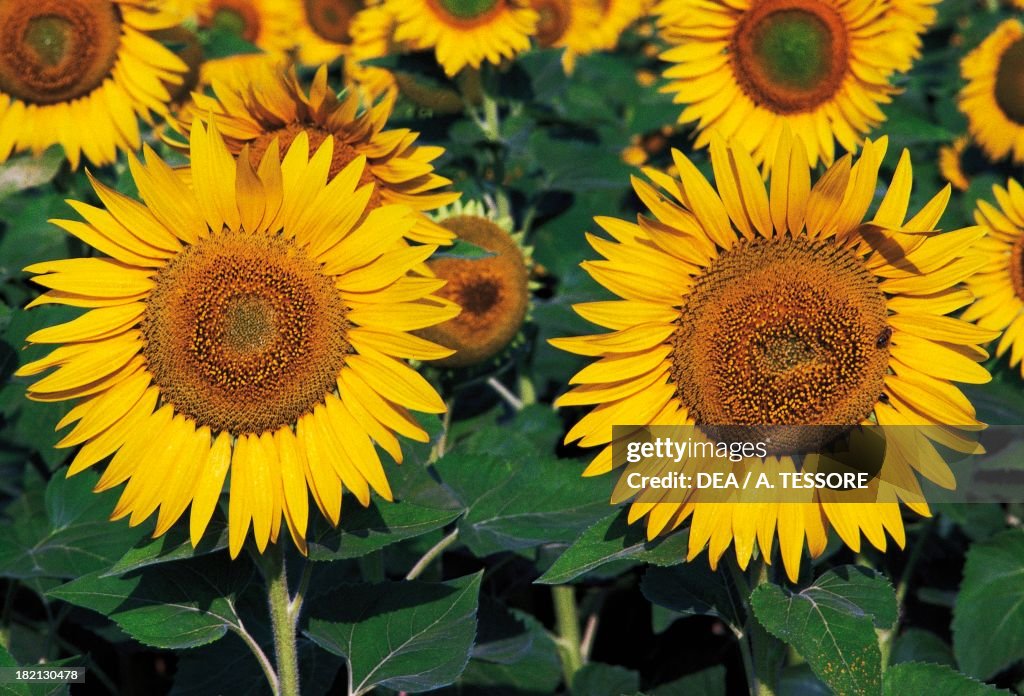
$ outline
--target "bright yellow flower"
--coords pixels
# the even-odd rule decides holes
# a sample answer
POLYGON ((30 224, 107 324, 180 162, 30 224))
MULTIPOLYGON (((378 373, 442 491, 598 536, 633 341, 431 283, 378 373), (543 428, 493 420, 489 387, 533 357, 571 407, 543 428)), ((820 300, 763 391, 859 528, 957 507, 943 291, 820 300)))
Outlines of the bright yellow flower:
POLYGON ((811 164, 834 162, 836 140, 844 151, 855 152, 865 135, 886 119, 878 105, 889 103, 895 90, 889 83, 890 75, 914 54, 914 46, 889 38, 896 25, 885 0, 742 0, 726 3, 709 3, 702 0, 665 0, 656 8, 663 37, 674 45, 661 56, 672 65, 663 72, 669 83, 663 90, 675 95, 676 102, 687 105, 678 118, 680 123, 695 123, 698 131, 696 147, 707 147, 713 131, 751 152, 756 164, 770 166, 783 128, 787 127, 802 140, 811 164))
POLYGON ((601 16, 597 26, 594 46, 594 50, 613 50, 617 45, 622 34, 633 24, 646 15, 652 3, 651 0, 598 0, 601 16))
POLYGON ((97 491, 127 483, 112 516, 138 524, 159 510, 154 535, 164 534, 190 505, 191 542, 198 543, 229 478, 229 545, 232 558, 238 554, 251 526, 259 551, 278 538, 282 516, 297 547, 305 551, 309 494, 330 522, 338 523, 343 489, 368 506, 371 490, 390 501, 392 494, 374 442, 400 463, 402 454, 396 434, 425 442, 429 438, 406 409, 440 414, 446 407, 430 385, 402 360, 445 358, 451 351, 406 333, 452 318, 459 308, 432 295, 444 282, 407 273, 436 249, 404 243, 418 216, 406 206, 385 205, 366 213, 370 190, 359 183, 366 159, 359 157, 329 180, 334 141, 329 135, 311 158, 307 133, 299 133, 282 162, 274 141, 261 161, 232 157, 217 130, 198 124, 191 130, 191 188, 147 146, 145 165, 130 155, 131 170, 144 204, 92 180, 104 208, 71 202, 84 221, 59 220, 55 223, 103 255, 40 263, 26 268, 47 291, 29 306, 54 302, 90 310, 70 322, 37 331, 27 338, 31 344, 62 344, 45 357, 20 367, 18 376, 46 374, 28 388, 29 398, 44 401, 79 400, 57 427, 77 423, 58 447, 82 445, 70 466, 69 477, 113 455, 98 484, 97 491))
POLYGON ((531 0, 532 7, 537 11, 539 19, 537 24, 535 38, 541 48, 563 48, 562 63, 565 73, 573 73, 577 57, 591 52, 595 49, 598 38, 598 26, 602 18, 600 4, 600 0, 531 0))
POLYGON ((975 142, 995 161, 1010 155, 1015 163, 1024 162, 1024 49, 1024 26, 1019 20, 1006 20, 973 51, 964 58, 961 65, 963 76, 967 81, 959 96, 959 106, 968 118, 968 129, 975 142))
POLYGON ((981 271, 969 280, 969 286, 977 299, 964 313, 963 319, 976 322, 979 326, 1001 332, 1002 336, 996 348, 996 354, 1001 357, 1009 352, 1011 368, 1021 365, 1024 354, 1024 189, 1017 180, 1009 179, 1007 187, 993 186, 997 206, 981 198, 977 204, 975 219, 986 231, 986 236, 978 246, 988 261, 981 271))
MULTIPOLYGON (((431 162, 443 154, 441 147, 416 145, 418 134, 407 129, 384 130, 395 99, 390 95, 370 109, 361 110, 359 96, 353 93, 341 99, 328 87, 326 66, 319 69, 307 94, 293 71, 256 64, 230 81, 214 83, 214 96, 194 94, 194 108, 184 112, 175 127, 187 135, 194 119, 204 121, 213 113, 231 152, 238 155, 248 144, 251 159, 256 162, 274 140, 280 142, 282 157, 299 133, 305 133, 314 151, 330 136, 334 138, 333 159, 330 173, 332 177, 360 155, 367 158, 362 182, 375 184, 368 204, 371 210, 382 204, 401 203, 420 211, 429 211, 450 203, 458 197, 458 193, 438 190, 451 182, 435 173, 431 162)), ((447 243, 453 235, 422 216, 413 233, 413 239, 428 243, 447 243)))
POLYGON ((940 147, 938 155, 938 165, 941 174, 953 187, 961 191, 966 191, 970 185, 970 181, 963 167, 962 158, 969 144, 968 138, 962 136, 955 139, 952 144, 940 147))
POLYGON ((396 18, 397 24, 394 39, 405 44, 412 50, 433 49, 440 64, 448 76, 453 76, 466 67, 479 68, 484 61, 496 64, 528 49, 538 21, 537 13, 530 7, 528 0, 385 0, 385 6, 396 18))
MULTIPOLYGON (((633 187, 653 217, 639 216, 637 225, 606 217, 595 220, 614 240, 587 236, 604 260, 584 262, 588 274, 622 299, 576 305, 577 313, 612 333, 552 340, 558 348, 599 359, 570 380, 577 386, 556 401, 559 406, 595 405, 567 434, 566 441, 604 448, 584 473, 592 476, 612 471, 612 425, 839 425, 929 425, 927 437, 960 450, 975 451, 959 428, 979 428, 974 409, 953 382, 984 383, 991 377, 976 361, 988 355, 977 346, 995 334, 945 315, 969 302, 971 295, 958 285, 986 262, 971 246, 985 233, 977 227, 938 234, 935 228, 950 196, 948 186, 908 221, 907 212, 912 180, 909 154, 905 151, 880 206, 868 217, 887 140, 866 141, 859 162, 844 155, 813 186, 809 161, 801 140, 782 132, 768 190, 746 148, 711 139, 711 153, 716 189, 680 151, 673 152, 680 180, 646 169, 657 188, 637 179, 633 187)), ((916 487, 915 471, 943 486, 953 486, 951 471, 928 439, 916 433, 912 459, 896 451, 885 461, 878 485, 879 503, 835 502, 818 490, 809 503, 711 503, 700 489, 681 502, 633 502, 629 521, 646 517, 649 539, 690 519, 689 559, 707 549, 713 567, 732 543, 741 567, 750 561, 755 540, 768 561, 776 532, 788 577, 796 580, 805 539, 812 557, 824 551, 829 525, 856 551, 862 536, 884 551, 887 531, 900 546, 905 542, 899 500, 922 515, 930 513, 920 495, 906 495, 916 487)), ((763 461, 749 459, 736 465, 739 476, 751 468, 793 471, 800 458, 783 451, 763 461)))
POLYGON ((173 86, 182 84, 188 66, 151 36, 151 32, 173 27, 176 17, 160 13, 146 0, 0 0, 0 163, 14 152, 29 151, 37 155, 52 145, 61 144, 72 167, 77 168, 82 154, 97 166, 116 162, 118 150, 132 151, 140 147, 139 117, 152 124, 151 114, 166 114, 173 86))

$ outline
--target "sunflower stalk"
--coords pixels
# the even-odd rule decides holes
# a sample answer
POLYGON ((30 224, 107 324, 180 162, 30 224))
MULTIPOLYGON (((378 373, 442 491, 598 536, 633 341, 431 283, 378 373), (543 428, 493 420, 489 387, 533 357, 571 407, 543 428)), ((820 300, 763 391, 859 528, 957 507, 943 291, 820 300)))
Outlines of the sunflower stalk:
POLYGON ((567 688, 571 688, 572 681, 575 674, 583 665, 582 641, 577 603, 575 597, 575 589, 570 585, 556 585, 551 588, 556 621, 557 637, 556 642, 561 660, 564 680, 567 688))
POLYGON ((274 641, 277 672, 277 685, 272 684, 276 696, 298 696, 300 692, 297 647, 297 627, 298 613, 301 608, 301 600, 295 601, 290 595, 288 586, 287 569, 281 544, 271 544, 264 557, 263 566, 264 577, 267 587, 268 600, 274 641))
POLYGON ((754 615, 750 602, 750 596, 756 587, 769 582, 767 565, 762 561, 751 570, 751 577, 757 577, 752 584, 745 573, 733 560, 727 563, 744 610, 745 624, 734 631, 736 636, 747 678, 749 692, 751 696, 774 696, 774 689, 781 661, 785 656, 784 651, 779 651, 780 644, 763 628, 754 615))

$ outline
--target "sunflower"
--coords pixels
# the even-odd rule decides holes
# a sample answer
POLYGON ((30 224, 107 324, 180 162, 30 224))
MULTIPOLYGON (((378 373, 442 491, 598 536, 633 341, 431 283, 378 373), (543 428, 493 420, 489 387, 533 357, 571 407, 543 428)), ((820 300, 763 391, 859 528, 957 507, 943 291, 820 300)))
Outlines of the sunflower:
POLYGON ((623 32, 640 19, 647 13, 651 4, 650 0, 597 0, 601 15, 594 32, 593 50, 611 50, 615 49, 623 32))
POLYGON ((529 0, 385 0, 385 6, 396 18, 395 40, 407 44, 411 50, 433 49, 440 64, 448 76, 452 77, 467 66, 478 69, 485 60, 494 64, 528 49, 538 21, 537 13, 530 7, 529 0))
POLYGON ((976 220, 987 232, 979 247, 986 255, 989 263, 967 282, 977 300, 962 314, 965 320, 976 322, 979 326, 1001 332, 1001 339, 997 345, 996 354, 1001 357, 1009 351, 1011 368, 1020 365, 1024 374, 1024 280, 1024 189, 1018 181, 1010 178, 1006 188, 997 185, 992 188, 998 206, 979 198, 975 215, 976 220))
MULTIPOLYGON (((897 450, 885 462, 878 503, 835 502, 816 491, 808 503, 709 503, 701 490, 680 501, 633 502, 630 522, 646 516, 649 539, 690 519, 689 559, 708 548, 713 567, 733 541, 740 566, 747 567, 755 540, 768 561, 777 529, 782 560, 790 578, 797 578, 805 538, 812 557, 824 551, 828 525, 853 549, 860 549, 861 531, 876 548, 886 548, 886 530, 901 547, 905 541, 899 500, 920 514, 930 514, 912 471, 944 486, 954 485, 950 470, 923 433, 945 446, 976 451, 961 429, 979 429, 974 409, 953 382, 984 383, 991 377, 976 361, 987 356, 977 345, 995 334, 945 315, 969 302, 971 295, 957 285, 987 261, 971 247, 984 233, 979 227, 940 233, 934 231, 951 193, 948 187, 906 221, 912 178, 909 154, 904 152, 888 190, 870 222, 866 223, 887 141, 865 142, 860 160, 844 155, 812 187, 809 160, 802 142, 783 130, 768 189, 746 148, 714 138, 710 144, 717 191, 681 152, 673 152, 680 179, 645 170, 661 190, 637 179, 633 186, 653 217, 639 216, 637 225, 606 217, 595 220, 614 240, 589 235, 590 243, 606 260, 584 262, 588 274, 622 299, 576 305, 577 313, 612 333, 551 340, 557 348, 600 359, 574 376, 575 388, 558 398, 558 406, 597 405, 569 431, 565 441, 605 447, 584 472, 589 476, 612 471, 612 424, 695 426, 708 429, 721 423, 754 426, 829 424, 845 430, 861 424, 928 425, 906 458, 897 450)), ((748 460, 735 466, 793 470, 798 460, 783 451, 765 460, 748 460)))
POLYGON ((395 86, 395 79, 391 72, 385 68, 364 64, 364 62, 390 55, 397 51, 393 40, 395 16, 381 6, 371 6, 356 15, 351 22, 350 31, 352 39, 345 65, 346 77, 362 91, 367 101, 372 102, 390 89, 395 86))
POLYGON ((315 65, 331 62, 340 57, 347 54, 353 41, 353 26, 360 13, 373 3, 363 0, 301 0, 295 43, 298 47, 299 59, 303 64, 315 65))
POLYGON ((895 68, 902 73, 911 69, 914 60, 920 57, 922 45, 922 34, 933 25, 937 17, 937 11, 936 6, 940 0, 891 0, 889 12, 893 25, 887 40, 893 42, 910 47, 910 52, 901 52, 897 55, 900 61, 895 68))
POLYGON ((296 30, 300 16, 293 0, 194 0, 199 25, 206 28, 220 26, 233 30, 250 43, 268 53, 279 56, 284 55, 296 45, 296 30))
POLYGON ((967 81, 959 96, 959 106, 968 118, 968 129, 972 137, 991 159, 998 160, 1010 155, 1015 163, 1024 162, 1024 25, 1016 19, 1003 21, 975 50, 963 58, 961 66, 963 76, 967 81))
MULTIPOLYGON (((308 94, 300 84, 294 70, 255 63, 247 73, 238 75, 229 82, 214 82, 214 96, 194 93, 195 108, 183 113, 173 127, 187 135, 195 120, 205 120, 210 113, 215 117, 232 154, 239 154, 247 144, 250 157, 255 165, 273 141, 279 141, 282 157, 298 134, 305 133, 314 151, 330 136, 334 138, 333 158, 330 173, 332 177, 360 155, 368 158, 361 182, 374 184, 368 210, 390 203, 401 203, 422 211, 433 210, 456 199, 459 193, 438 190, 451 182, 435 173, 431 162, 443 153, 443 148, 416 145, 418 134, 406 129, 383 131, 393 106, 394 96, 390 94, 372 108, 360 112, 358 94, 352 93, 341 99, 328 87, 326 66, 318 69, 308 94)), ((427 243, 448 243, 453 235, 422 215, 414 230, 413 239, 427 243)))
POLYGON ((72 167, 77 169, 82 153, 96 166, 114 163, 118 149, 131 151, 140 147, 138 116, 152 124, 151 114, 165 114, 171 97, 170 89, 182 83, 188 67, 148 33, 173 26, 176 18, 156 11, 144 0, 0 0, 0 163, 14 152, 29 151, 36 155, 52 145, 61 144, 72 167))
POLYGON ((518 336, 530 308, 530 272, 532 264, 530 249, 522 248, 522 235, 512 232, 512 220, 488 215, 483 205, 472 202, 465 205, 458 202, 440 215, 440 224, 463 240, 491 254, 482 258, 439 258, 428 261, 427 265, 437 278, 444 279, 448 283, 436 294, 462 307, 462 311, 457 317, 418 332, 421 336, 455 351, 454 355, 432 362, 436 366, 461 368, 481 364, 498 356, 518 336))
POLYGON ((34 332, 30 344, 64 344, 16 372, 26 377, 57 368, 28 387, 28 397, 43 401, 80 400, 57 427, 78 423, 57 446, 82 445, 67 471, 70 477, 113 454, 96 488, 103 491, 128 481, 111 517, 138 524, 159 509, 154 536, 164 534, 191 503, 191 539, 195 545, 203 535, 230 470, 228 518, 230 555, 237 556, 251 525, 258 550, 277 540, 282 514, 297 548, 305 550, 309 490, 322 513, 336 525, 344 489, 367 506, 371 490, 387 500, 393 498, 374 442, 400 463, 402 454, 396 433, 422 442, 429 439, 406 409, 438 414, 446 408, 431 386, 401 360, 445 358, 451 351, 406 333, 452 318, 459 308, 432 295, 444 282, 407 274, 436 248, 399 243, 417 218, 406 206, 384 205, 363 216, 370 191, 359 183, 365 160, 360 157, 329 181, 334 138, 327 137, 310 159, 308 135, 298 134, 282 163, 275 142, 255 168, 247 155, 234 160, 217 130, 198 124, 192 129, 190 149, 194 187, 190 188, 147 146, 144 165, 130 155, 130 168, 145 204, 92 181, 105 209, 72 202, 85 221, 57 220, 56 224, 107 256, 50 261, 28 267, 36 282, 49 289, 29 306, 51 302, 90 309, 73 321, 34 332))
POLYGON ((538 15, 535 37, 538 45, 543 48, 564 48, 562 55, 562 65, 567 74, 572 73, 578 56, 587 54, 594 50, 597 37, 597 28, 602 18, 599 0, 531 0, 531 5, 538 15))
POLYGON ((966 191, 970 185, 970 180, 964 169, 962 160, 970 142, 967 137, 962 136, 955 139, 951 144, 940 147, 938 154, 938 164, 941 175, 957 190, 966 191))
POLYGON ((854 152, 866 134, 885 120, 879 104, 889 103, 895 90, 889 83, 889 76, 913 54, 913 46, 888 39, 895 26, 885 0, 739 0, 727 3, 709 3, 698 0, 664 0, 657 8, 661 33, 674 46, 662 54, 662 59, 673 64, 663 72, 669 82, 662 90, 675 94, 675 101, 687 105, 678 118, 680 123, 697 123, 696 147, 706 147, 713 130, 748 150, 757 164, 771 165, 782 128, 787 126, 802 139, 812 165, 834 162, 836 140, 844 151, 854 152))

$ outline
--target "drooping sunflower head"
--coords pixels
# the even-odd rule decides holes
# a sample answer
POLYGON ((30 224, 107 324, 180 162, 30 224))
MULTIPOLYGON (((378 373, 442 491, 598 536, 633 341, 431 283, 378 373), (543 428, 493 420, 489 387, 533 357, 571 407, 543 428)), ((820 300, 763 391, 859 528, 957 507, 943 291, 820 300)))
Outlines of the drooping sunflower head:
POLYGON ((601 19, 601 8, 598 0, 531 0, 531 5, 538 15, 535 37, 537 44, 543 48, 564 48, 562 63, 566 72, 571 73, 574 69, 577 56, 592 52, 595 48, 598 37, 597 29, 601 19))
POLYGON ((1024 249, 1024 188, 1016 179, 1009 179, 1007 186, 993 186, 996 206, 983 199, 978 200, 975 219, 987 232, 979 247, 986 257, 986 266, 969 280, 969 285, 976 298, 973 304, 964 311, 963 319, 975 322, 982 327, 1002 333, 995 353, 1001 357, 1008 353, 1011 367, 1024 366, 1024 249))
MULTIPOLYGON (((551 341, 558 348, 600 359, 572 378, 573 387, 556 404, 596 406, 573 427, 565 440, 604 448, 584 473, 591 476, 612 471, 612 425, 694 426, 714 440, 725 426, 746 426, 749 433, 766 438, 795 431, 791 426, 817 425, 802 439, 776 441, 767 458, 736 463, 736 471, 774 469, 793 472, 804 454, 859 425, 928 425, 928 437, 946 446, 974 451, 959 429, 981 427, 970 404, 953 382, 985 383, 990 375, 976 362, 987 355, 977 346, 994 334, 945 315, 967 304, 972 296, 960 284, 986 262, 973 245, 984 232, 978 227, 940 233, 935 228, 950 196, 948 187, 907 220, 912 171, 906 151, 874 217, 868 216, 887 142, 866 141, 859 162, 845 155, 812 186, 810 162, 801 141, 783 131, 767 191, 756 166, 744 147, 712 139, 711 154, 717 187, 713 187, 682 153, 673 152, 680 179, 645 169, 656 187, 637 179, 633 187, 651 213, 633 224, 610 218, 595 219, 614 239, 590 236, 591 245, 605 259, 583 263, 589 275, 622 299, 576 305, 579 315, 613 332, 551 341)), ((922 435, 911 460, 892 453, 878 482, 879 503, 836 503, 820 493, 808 503, 741 502, 711 502, 698 490, 678 499, 648 495, 630 508, 631 522, 646 516, 649 538, 691 519, 690 559, 707 547, 713 565, 733 542, 740 565, 747 565, 756 539, 768 560, 777 528, 783 562, 791 579, 798 573, 805 537, 812 556, 823 552, 830 524, 850 547, 859 549, 861 532, 878 548, 885 548, 887 531, 902 546, 904 536, 898 502, 927 515, 927 504, 914 492, 913 469, 941 485, 952 485, 950 471, 929 440, 922 435)))
POLYGON ((129 151, 140 147, 138 116, 150 121, 152 113, 164 114, 171 97, 169 89, 182 83, 188 67, 151 36, 151 32, 174 26, 175 16, 162 14, 141 0, 40 0, 36 2, 0 0, 0 163, 13 152, 30 151, 37 155, 53 144, 61 144, 73 168, 78 166, 82 153, 97 166, 115 162, 118 149, 129 151))
MULTIPOLYGON (((175 126, 182 134, 187 134, 197 120, 202 121, 213 113, 232 153, 239 154, 246 146, 251 161, 257 164, 272 143, 277 142, 283 158, 298 135, 304 133, 314 152, 330 137, 334 143, 330 176, 335 176, 349 163, 362 155, 368 159, 362 174, 363 183, 371 183, 369 210, 386 203, 401 203, 422 211, 432 210, 456 200, 458 193, 440 190, 451 181, 436 174, 431 162, 443 154, 443 148, 417 145, 418 134, 406 130, 384 131, 394 103, 394 95, 390 94, 369 109, 361 109, 359 95, 353 92, 340 98, 328 85, 326 67, 321 66, 307 92, 292 69, 259 63, 230 81, 214 81, 214 95, 194 94, 195 107, 182 114, 175 126)), ((422 215, 412 238, 427 243, 447 243, 453 236, 422 215)))
POLYGON ((527 0, 385 0, 385 6, 396 18, 395 40, 406 44, 413 50, 433 50, 439 63, 450 78, 466 67, 479 68, 484 61, 496 64, 530 48, 530 36, 535 33, 538 17, 527 0))
POLYGON ((483 205, 471 203, 464 206, 457 203, 440 215, 440 224, 459 238, 490 254, 481 258, 436 258, 427 264, 435 276, 448 282, 437 294, 462 307, 458 317, 419 332, 422 336, 455 351, 453 355, 432 363, 442 367, 463 368, 482 364, 500 355, 519 334, 530 308, 530 270, 532 263, 530 250, 523 248, 521 235, 513 233, 511 220, 497 218, 487 213, 483 205))
POLYGON ((675 95, 676 102, 687 105, 678 121, 698 124, 697 147, 706 147, 713 130, 751 152, 756 163, 770 167, 784 123, 802 140, 811 164, 834 162, 836 140, 843 150, 854 152, 866 134, 885 119, 878 105, 888 103, 894 90, 888 80, 913 48, 886 38, 894 22, 884 0, 745 0, 739 3, 710 4, 694 0, 666 0, 657 8, 662 35, 674 46, 661 56, 672 65, 663 72, 669 83, 662 89, 675 95))
POLYGON ((54 222, 98 251, 98 256, 40 263, 27 268, 47 291, 30 305, 57 303, 89 310, 73 321, 34 332, 29 344, 59 344, 49 355, 21 367, 18 376, 44 375, 28 388, 29 399, 79 402, 57 426, 76 425, 57 446, 81 446, 67 471, 70 476, 113 455, 96 488, 102 491, 128 482, 112 515, 138 525, 159 509, 154 535, 164 534, 189 506, 192 544, 201 539, 228 478, 229 552, 238 555, 251 525, 258 550, 277 539, 283 518, 296 545, 305 551, 309 493, 326 518, 336 525, 345 489, 367 506, 371 490, 389 501, 392 495, 375 443, 399 463, 403 455, 396 434, 424 442, 428 437, 406 409, 437 413, 445 409, 435 391, 403 360, 446 358, 452 351, 407 333, 452 318, 459 308, 433 294, 444 282, 408 273, 437 247, 410 245, 406 239, 418 215, 403 205, 383 205, 367 213, 368 187, 360 182, 366 159, 360 156, 329 180, 334 140, 329 136, 311 157, 308 135, 299 134, 282 162, 275 142, 254 167, 247 153, 234 159, 216 129, 197 123, 190 133, 191 188, 147 146, 145 165, 130 156, 130 167, 144 203, 136 201, 92 180, 104 208, 71 202, 84 221, 58 220, 54 222))
POLYGON ((1024 162, 1024 25, 1017 19, 1005 21, 975 49, 963 59, 961 66, 963 76, 967 81, 959 96, 959 106, 968 118, 968 129, 973 139, 994 161, 1009 156, 1016 163, 1024 162))

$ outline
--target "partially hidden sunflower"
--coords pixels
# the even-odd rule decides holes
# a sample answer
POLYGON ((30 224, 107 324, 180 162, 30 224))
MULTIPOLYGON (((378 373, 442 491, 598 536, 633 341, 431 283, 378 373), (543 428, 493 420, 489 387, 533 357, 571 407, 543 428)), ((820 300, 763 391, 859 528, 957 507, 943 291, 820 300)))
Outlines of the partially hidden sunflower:
POLYGON ((147 146, 144 164, 130 156, 130 167, 144 204, 92 180, 104 208, 70 202, 85 222, 58 219, 55 223, 105 256, 43 262, 26 268, 47 291, 29 306, 51 303, 87 308, 80 318, 30 334, 31 344, 62 344, 45 357, 20 367, 18 376, 32 376, 49 371, 28 388, 29 399, 79 402, 57 426, 76 425, 57 446, 81 445, 68 470, 69 477, 113 455, 95 488, 103 491, 127 482, 111 517, 139 524, 159 509, 154 536, 164 534, 190 505, 191 541, 199 543, 228 478, 229 553, 237 557, 251 526, 258 550, 277 540, 282 516, 298 549, 305 551, 309 492, 325 518, 338 523, 344 490, 367 506, 371 490, 388 501, 393 497, 375 443, 401 463, 400 435, 422 442, 429 439, 408 410, 441 413, 446 407, 431 386, 403 361, 446 357, 451 351, 407 333, 454 317, 459 308, 432 295, 444 282, 407 273, 436 248, 400 243, 419 217, 406 206, 386 205, 364 214, 371 188, 360 184, 363 156, 329 179, 334 138, 326 138, 311 158, 307 134, 299 134, 282 162, 275 141, 255 167, 247 156, 233 158, 215 128, 198 124, 191 130, 191 188, 147 146))
POLYGON ((1008 353, 1011 367, 1020 366, 1024 374, 1024 257, 1024 189, 1018 181, 1010 178, 1006 187, 995 185, 993 189, 996 205, 982 199, 978 199, 975 219, 986 231, 986 236, 978 245, 987 257, 987 264, 967 282, 977 299, 963 312, 963 319, 976 322, 981 327, 998 331, 1002 334, 996 348, 996 355, 1002 357, 1008 353))
POLYGON ((450 78, 466 67, 479 68, 485 61, 495 65, 530 48, 530 36, 535 33, 538 19, 528 0, 385 0, 385 6, 396 19, 395 40, 404 43, 412 50, 433 50, 439 63, 450 78))
POLYGON ((77 168, 82 154, 96 166, 116 162, 118 150, 130 151, 140 147, 139 117, 152 124, 152 114, 165 114, 174 86, 182 83, 188 67, 150 34, 175 25, 176 16, 159 12, 151 2, 139 0, 0 0, 0 163, 14 152, 30 151, 36 155, 52 145, 61 144, 72 167, 77 168))
POLYGON ((938 14, 936 7, 940 0, 891 0, 889 12, 893 25, 887 40, 911 47, 911 51, 901 51, 895 55, 899 61, 895 68, 902 73, 910 70, 914 61, 920 57, 922 45, 922 34, 934 24, 938 14))
POLYGON ((346 78, 360 90, 368 102, 374 100, 395 86, 395 78, 391 71, 382 67, 364 64, 368 61, 394 54, 398 51, 394 39, 395 17, 381 5, 374 5, 363 10, 354 17, 350 26, 351 44, 346 55, 345 70, 346 78))
POLYGON ((535 36, 538 45, 543 48, 563 48, 562 65, 566 73, 573 73, 578 56, 594 51, 598 37, 597 29, 602 17, 599 0, 531 0, 531 6, 539 13, 535 36))
POLYGON ((959 94, 959 107, 968 118, 968 129, 973 139, 991 159, 996 160, 1009 156, 1017 163, 1024 162, 1024 24, 1014 18, 1003 22, 976 48, 961 61, 962 74, 967 82, 959 94))
POLYGON ((463 240, 487 253, 483 258, 433 258, 426 263, 436 277, 448 282, 437 294, 460 306, 463 311, 456 317, 416 333, 421 336, 456 351, 450 356, 431 363, 440 367, 463 368, 482 364, 499 356, 516 339, 529 312, 531 299, 532 249, 523 246, 523 234, 514 232, 512 220, 489 214, 484 205, 477 202, 463 203, 458 201, 437 216, 439 223, 463 240))
MULTIPOLYGON (((690 521, 688 560, 706 550, 714 567, 731 544, 741 567, 747 567, 756 541, 762 556, 770 563, 775 533, 788 577, 796 580, 805 540, 812 557, 823 553, 830 525, 851 548, 859 551, 862 533, 878 549, 886 548, 886 531, 901 547, 905 540, 899 501, 922 515, 930 514, 914 478, 914 471, 946 488, 955 485, 951 471, 929 439, 961 451, 978 451, 963 429, 979 429, 974 408, 953 382, 984 383, 991 377, 977 362, 988 355, 977 346, 995 333, 945 315, 969 303, 971 295, 960 283, 988 261, 972 246, 985 231, 976 227, 940 233, 935 228, 950 196, 949 186, 906 220, 912 178, 909 154, 905 151, 874 217, 868 217, 887 140, 866 141, 858 161, 845 154, 812 187, 810 162, 801 141, 783 130, 767 190, 758 169, 744 147, 711 139, 711 158, 717 186, 712 186, 682 152, 673 152, 680 179, 645 169, 659 189, 638 179, 633 187, 650 212, 634 224, 608 217, 595 220, 613 239, 587 236, 603 259, 582 264, 592 277, 622 299, 575 305, 580 316, 612 332, 550 341, 558 348, 599 359, 570 380, 576 386, 557 400, 559 406, 595 405, 569 432, 565 441, 604 447, 583 474, 589 476, 612 472, 612 425, 714 426, 829 425, 847 429, 863 424, 930 426, 915 432, 910 456, 888 451, 876 503, 837 502, 818 490, 808 502, 707 502, 709 491, 694 490, 678 503, 659 490, 645 502, 634 501, 627 516, 631 523, 646 516, 648 538, 690 521)), ((782 451, 766 460, 745 460, 736 469, 793 471, 797 458, 782 451)))
POLYGON ((299 59, 303 64, 314 65, 331 62, 348 53, 353 40, 352 26, 361 11, 377 3, 361 0, 302 0, 299 4, 301 8, 298 14, 297 31, 295 38, 299 59))
POLYGON ((202 91, 216 80, 231 81, 238 75, 244 75, 260 62, 275 64, 287 61, 296 44, 301 12, 293 0, 188 0, 194 3, 193 13, 199 26, 205 29, 221 27, 233 32, 256 47, 259 51, 203 60, 196 90, 202 91))
MULTIPOLYGON (((330 176, 336 175, 350 162, 363 155, 368 159, 362 174, 363 183, 374 183, 367 209, 390 203, 401 203, 420 211, 433 210, 458 198, 458 192, 440 190, 451 182, 434 172, 431 162, 444 153, 441 147, 416 145, 418 133, 406 129, 384 130, 394 104, 393 92, 367 110, 360 107, 360 96, 354 91, 340 98, 328 87, 326 66, 319 68, 307 92, 299 81, 294 69, 255 63, 245 74, 238 74, 230 81, 214 81, 213 95, 193 94, 194 108, 184 111, 172 126, 186 136, 196 121, 205 121, 212 113, 232 154, 240 154, 246 146, 253 163, 258 162, 271 143, 278 141, 282 158, 296 137, 304 132, 314 152, 329 136, 335 141, 330 176)), ((411 237, 424 243, 448 243, 453 235, 421 215, 411 237)))
POLYGON ((598 50, 613 50, 618 45, 621 35, 632 25, 646 15, 652 4, 650 0, 597 0, 601 14, 594 32, 593 49, 598 50))
POLYGON ((960 136, 948 145, 940 146, 938 154, 938 166, 941 174, 956 190, 965 191, 969 188, 970 182, 962 166, 962 157, 968 146, 969 142, 968 137, 960 136))
POLYGON ((662 90, 675 95, 675 102, 686 105, 677 121, 696 124, 696 147, 706 147, 713 131, 747 149, 758 165, 771 166, 782 129, 786 126, 802 140, 812 165, 834 162, 837 140, 843 151, 854 152, 867 133, 886 119, 879 105, 889 103, 895 90, 888 78, 915 53, 912 45, 889 38, 897 27, 886 0, 741 0, 725 3, 709 3, 702 0, 663 0, 655 9, 661 34, 672 45, 661 57, 672 64, 663 73, 669 82, 662 90))

